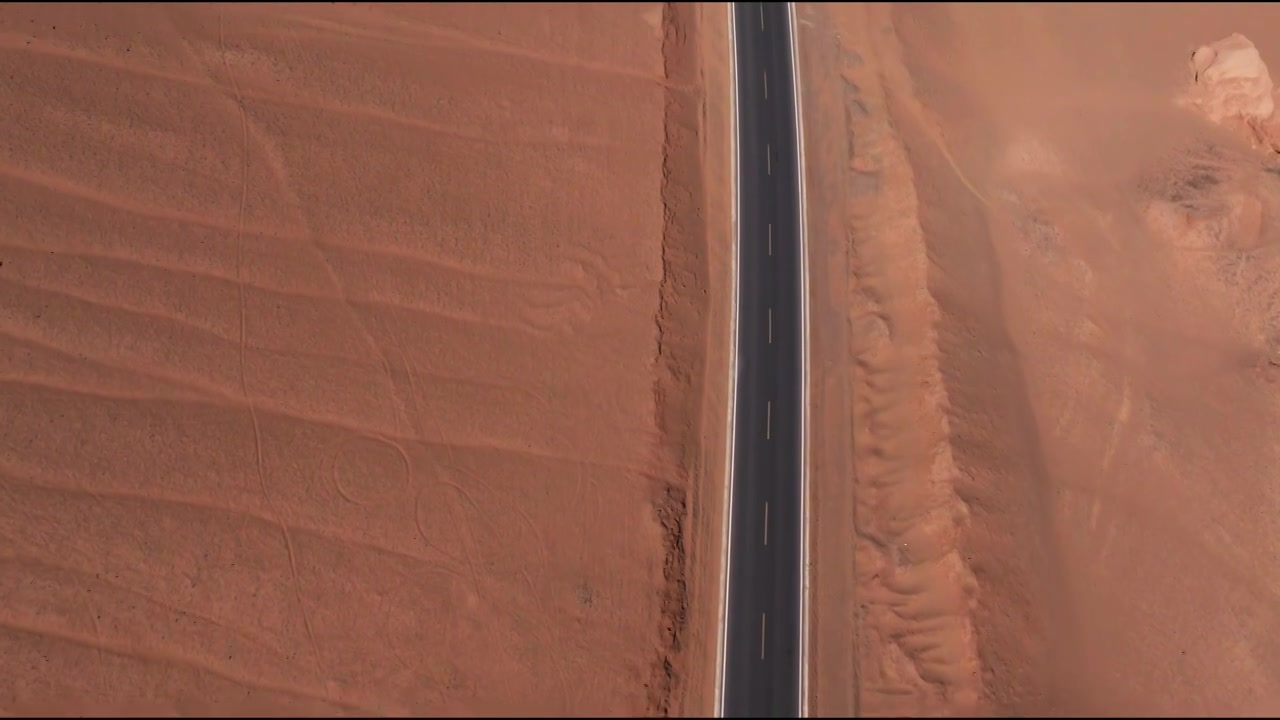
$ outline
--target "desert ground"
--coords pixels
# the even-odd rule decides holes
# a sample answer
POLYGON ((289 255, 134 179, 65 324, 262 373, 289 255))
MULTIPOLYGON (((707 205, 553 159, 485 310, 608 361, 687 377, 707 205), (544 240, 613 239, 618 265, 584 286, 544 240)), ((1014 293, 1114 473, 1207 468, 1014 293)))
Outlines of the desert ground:
POLYGON ((0 14, 0 407, 0 711, 7 713, 672 715, 704 707, 712 673, 725 377, 728 222, 724 5, 316 4, 3 5, 0 14))
POLYGON ((1197 48, 1242 33, 1274 71, 1280 64, 1280 9, 1273 5, 1217 4, 804 4, 799 8, 813 270, 815 567, 814 710, 820 714, 986 714, 1271 715, 1280 712, 1280 486, 1278 482, 1280 398, 1280 162, 1263 137, 1183 99, 1210 76, 1189 62, 1197 48))

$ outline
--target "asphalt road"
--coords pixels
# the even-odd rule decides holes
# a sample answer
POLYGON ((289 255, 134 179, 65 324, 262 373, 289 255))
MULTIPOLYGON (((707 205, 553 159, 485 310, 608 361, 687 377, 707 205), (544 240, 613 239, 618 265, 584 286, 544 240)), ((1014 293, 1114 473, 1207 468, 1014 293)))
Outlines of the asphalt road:
POLYGON ((721 714, 726 717, 797 717, 800 713, 800 688, 802 585, 802 326, 799 174, 796 137, 797 129, 789 13, 786 3, 733 3, 736 50, 738 237, 738 305, 737 368, 722 701, 721 714))

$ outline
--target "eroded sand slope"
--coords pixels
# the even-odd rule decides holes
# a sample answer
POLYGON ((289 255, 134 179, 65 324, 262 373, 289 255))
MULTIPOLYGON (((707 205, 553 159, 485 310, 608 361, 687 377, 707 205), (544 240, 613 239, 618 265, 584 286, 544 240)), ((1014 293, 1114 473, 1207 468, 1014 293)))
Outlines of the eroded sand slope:
POLYGON ((1274 562, 1280 539, 1279 447, 1272 430, 1280 420, 1280 165, 1269 149, 1175 101, 1192 77, 1187 58, 1200 46, 1243 31, 1273 67, 1280 61, 1280 43, 1261 29, 1279 27, 1280 10, 1267 6, 902 5, 804 6, 810 187, 826 187, 810 221, 835 270, 815 273, 814 333, 826 335, 814 381, 824 384, 825 437, 815 444, 819 502, 815 687, 818 712, 927 713, 1270 714, 1280 710, 1280 572, 1274 562))
POLYGON ((706 356, 719 306, 703 211, 699 13, 657 5, 466 5, 4 6, 0 13, 0 407, 0 709, 11 712, 520 714, 677 713, 687 694, 686 656, 700 652, 687 627, 701 549, 685 532, 700 520, 701 437, 719 449, 718 418, 702 423, 706 356))

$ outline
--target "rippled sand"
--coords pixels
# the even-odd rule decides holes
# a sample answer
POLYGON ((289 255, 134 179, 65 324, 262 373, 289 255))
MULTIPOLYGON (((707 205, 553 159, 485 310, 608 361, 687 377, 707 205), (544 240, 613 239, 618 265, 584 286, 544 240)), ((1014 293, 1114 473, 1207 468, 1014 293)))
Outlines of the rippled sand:
POLYGON ((722 452, 721 417, 703 411, 708 373, 720 389, 723 236, 704 208, 704 120, 724 81, 703 90, 700 58, 725 51, 702 43, 700 11, 664 16, 662 5, 134 5, 6 5, 0 11, 0 387, 0 708, 8 712, 571 714, 678 712, 702 663, 700 631, 687 629, 706 543, 705 455, 722 452))

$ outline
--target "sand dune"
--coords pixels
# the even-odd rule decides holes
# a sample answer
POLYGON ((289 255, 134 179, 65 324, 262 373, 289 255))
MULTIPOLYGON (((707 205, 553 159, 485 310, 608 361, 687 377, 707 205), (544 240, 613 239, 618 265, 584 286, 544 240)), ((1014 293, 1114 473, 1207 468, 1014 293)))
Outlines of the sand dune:
POLYGON ((807 136, 811 139, 814 241, 833 268, 815 276, 814 323, 825 423, 815 423, 817 472, 832 484, 819 488, 815 691, 819 713, 1274 714, 1280 707, 1276 553, 1280 500, 1273 477, 1279 450, 1269 429, 1280 420, 1276 375, 1276 213, 1280 208, 1280 167, 1269 147, 1242 132, 1220 114, 1180 102, 1195 81, 1193 51, 1239 32, 1249 36, 1264 62, 1280 63, 1280 46, 1262 31, 1280 19, 1274 7, 1233 5, 827 6, 803 6, 807 136))
POLYGON ((679 712, 703 693, 702 567, 714 554, 715 495, 701 492, 723 438, 718 415, 722 362, 724 209, 723 186, 723 38, 716 6, 342 5, 49 6, 9 4, 0 9, 0 102, 6 109, 0 160, 0 529, 0 709, 10 712, 405 714, 623 714, 679 712))

